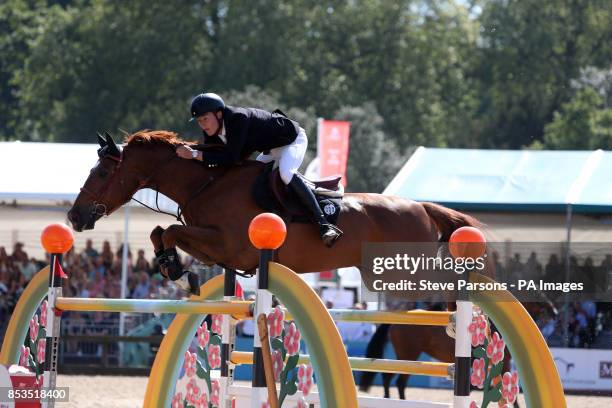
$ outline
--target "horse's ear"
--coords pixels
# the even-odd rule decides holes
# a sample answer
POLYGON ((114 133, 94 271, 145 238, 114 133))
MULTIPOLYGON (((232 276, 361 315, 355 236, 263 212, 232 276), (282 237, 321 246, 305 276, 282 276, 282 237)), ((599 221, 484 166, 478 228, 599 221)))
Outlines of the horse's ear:
POLYGON ((106 131, 105 130, 106 140, 108 144, 108 152, 109 154, 114 156, 119 157, 121 156, 121 152, 120 150, 115 143, 111 135, 106 131))
POLYGON ((107 146, 107 142, 105 138, 98 132, 96 132, 97 138, 97 140, 99 144, 102 148, 106 146, 107 146))

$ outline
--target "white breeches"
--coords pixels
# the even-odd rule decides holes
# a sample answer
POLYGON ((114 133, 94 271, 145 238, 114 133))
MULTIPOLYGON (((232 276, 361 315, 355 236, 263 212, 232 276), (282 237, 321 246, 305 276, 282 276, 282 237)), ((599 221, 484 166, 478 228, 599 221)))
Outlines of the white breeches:
POLYGON ((301 165, 307 148, 308 142, 306 134, 304 129, 300 127, 297 137, 291 144, 277 148, 271 149, 269 154, 266 155, 262 153, 255 160, 265 163, 268 163, 274 160, 277 164, 275 166, 279 167, 280 177, 287 186, 289 184, 293 176, 298 170, 301 165))

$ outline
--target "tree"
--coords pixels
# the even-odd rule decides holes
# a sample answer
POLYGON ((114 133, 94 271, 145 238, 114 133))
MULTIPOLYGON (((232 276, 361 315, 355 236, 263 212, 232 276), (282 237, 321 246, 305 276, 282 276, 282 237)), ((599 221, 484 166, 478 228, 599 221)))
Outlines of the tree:
POLYGON ((27 116, 21 117, 21 89, 20 82, 23 66, 30 52, 30 43, 38 34, 37 28, 42 22, 47 13, 46 2, 41 0, 8 0, 0 3, 0 119, 0 139, 10 139, 15 137, 21 120, 30 120, 27 116))
POLYGON ((348 191, 365 192, 381 192, 404 163, 407 156, 400 153, 398 148, 393 141, 384 131, 384 122, 372 103, 365 103, 361 106, 341 108, 333 117, 338 120, 345 120, 351 123, 350 133, 349 156, 347 168, 348 191))
POLYGON ((612 149, 612 108, 605 108, 602 96, 593 87, 586 87, 579 90, 571 101, 564 104, 559 112, 555 112, 553 121, 545 127, 545 134, 544 139, 546 147, 556 149, 612 149))
POLYGON ((200 9, 187 0, 177 2, 115 1, 98 1, 58 10, 42 24, 41 33, 33 43, 22 80, 22 102, 24 110, 33 121, 22 129, 23 133, 36 135, 42 139, 71 142, 90 140, 97 130, 121 128, 131 132, 144 128, 168 128, 194 135, 198 133, 187 124, 189 98, 205 87, 207 80, 203 73, 209 57, 207 40, 200 34, 204 18, 200 9))
POLYGON ((481 102, 475 117, 475 128, 482 129, 477 136, 483 146, 493 147, 518 148, 542 139, 545 125, 553 119, 553 113, 572 98, 570 81, 578 76, 580 67, 591 65, 601 66, 612 60, 612 30, 609 23, 612 19, 612 12, 606 0, 564 0, 543 2, 536 0, 492 0, 485 3, 481 18, 481 34, 479 56, 475 61, 473 74, 478 80, 481 102))

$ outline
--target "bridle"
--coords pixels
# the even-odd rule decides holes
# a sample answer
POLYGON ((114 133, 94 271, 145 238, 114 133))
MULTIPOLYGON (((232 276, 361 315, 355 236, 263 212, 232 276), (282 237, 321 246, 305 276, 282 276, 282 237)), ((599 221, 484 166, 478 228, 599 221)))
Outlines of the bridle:
MULTIPOLYGON (((168 159, 144 180, 140 180, 137 186, 129 195, 130 199, 155 212, 171 216, 173 217, 183 225, 186 225, 183 216, 184 210, 178 204, 176 214, 171 213, 164 211, 159 208, 159 188, 156 186, 152 187, 151 182, 159 172, 161 172, 169 163, 178 158, 177 154, 172 154, 168 159), (156 192, 155 204, 157 208, 152 207, 133 197, 136 192, 145 187, 153 188, 156 192)), ((121 151, 119 157, 108 153, 102 156, 100 160, 107 158, 115 162, 105 182, 100 188, 98 192, 94 192, 84 186, 79 190, 93 200, 90 216, 107 216, 121 206, 121 204, 109 210, 103 200, 119 172, 125 156, 124 151, 121 151)), ((183 207, 185 208, 216 179, 211 175, 205 183, 201 186, 188 198, 183 207)), ((119 181, 121 193, 125 188, 125 183, 122 177, 119 181)))

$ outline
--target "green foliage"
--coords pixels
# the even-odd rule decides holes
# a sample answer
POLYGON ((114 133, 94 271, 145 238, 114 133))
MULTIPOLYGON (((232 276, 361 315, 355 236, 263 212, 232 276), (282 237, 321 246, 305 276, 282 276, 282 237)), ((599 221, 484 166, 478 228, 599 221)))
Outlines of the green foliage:
POLYGON ((565 149, 612 149, 612 108, 604 108, 603 98, 591 87, 579 90, 573 99, 562 106, 560 112, 555 112, 553 121, 546 126, 544 139, 547 146, 565 149))
POLYGON ((220 0, 134 1, 108 0, 6 0, 0 3, 0 139, 90 142, 97 130, 171 129, 187 139, 198 139, 202 132, 187 119, 190 97, 205 90, 221 93, 231 104, 281 109, 305 127, 311 143, 305 164, 315 155, 316 117, 352 120, 351 161, 349 165, 349 186, 353 190, 381 191, 389 177, 416 145, 459 147, 534 148, 585 148, 608 146, 610 90, 592 82, 612 67, 612 11, 607 0, 397 0, 263 1, 220 0), (594 88, 600 99, 596 98, 586 87, 594 88))
POLYGON ((605 66, 612 61, 611 47, 612 33, 609 23, 612 19, 612 12, 606 0, 559 0, 549 1, 531 0, 517 1, 493 0, 486 2, 480 21, 481 38, 474 74, 478 81, 481 101, 475 121, 481 145, 487 147, 518 148, 542 139, 545 125, 552 119, 553 113, 572 97, 570 82, 578 77, 580 68, 589 65, 605 66))

